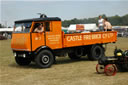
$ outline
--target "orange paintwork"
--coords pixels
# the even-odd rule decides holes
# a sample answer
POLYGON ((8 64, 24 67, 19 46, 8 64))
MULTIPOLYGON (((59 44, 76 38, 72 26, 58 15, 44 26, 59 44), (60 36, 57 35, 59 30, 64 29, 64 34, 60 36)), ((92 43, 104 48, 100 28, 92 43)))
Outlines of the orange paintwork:
MULTIPOLYGON (((65 33, 61 31, 61 21, 49 21, 50 25, 50 31, 46 31, 41 33, 34 33, 32 32, 34 28, 34 24, 38 22, 32 22, 32 26, 30 30, 30 33, 13 33, 12 36, 11 47, 13 50, 26 51, 34 51, 38 48, 42 46, 47 46, 52 49, 59 49, 68 47, 79 46, 87 45, 98 44, 107 43, 116 42, 117 38, 117 33, 116 31, 100 32, 83 33, 66 34, 63 34, 65 33)), ((41 23, 42 23, 45 25, 44 23, 47 22, 47 21, 43 22, 39 22, 41 23)))
POLYGON ((32 51, 34 51, 41 46, 44 46, 45 45, 44 38, 44 33, 32 33, 32 42, 31 40, 32 44, 31 42, 32 46, 32 51))
POLYGON ((62 48, 62 37, 61 26, 61 22, 59 21, 52 21, 51 24, 51 31, 50 32, 46 32, 46 46, 50 47, 52 49, 57 49, 62 48))
POLYGON ((12 36, 13 37, 11 41, 11 48, 14 50, 27 51, 31 51, 31 47, 30 44, 31 46, 30 37, 30 33, 13 33, 12 36))
POLYGON ((108 31, 106 32, 97 32, 87 33, 83 33, 69 34, 64 34, 64 47, 66 47, 79 46, 86 45, 98 44, 107 43, 116 42, 117 38, 117 32, 115 31, 108 31))

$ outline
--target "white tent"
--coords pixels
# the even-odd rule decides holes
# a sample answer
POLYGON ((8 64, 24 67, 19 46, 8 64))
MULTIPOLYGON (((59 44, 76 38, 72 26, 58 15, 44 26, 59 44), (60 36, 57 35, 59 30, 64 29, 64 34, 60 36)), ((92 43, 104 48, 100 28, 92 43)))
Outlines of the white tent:
POLYGON ((68 31, 76 31, 77 29, 77 25, 80 25, 84 27, 84 31, 92 31, 90 30, 95 31, 98 29, 98 28, 95 23, 91 23, 93 24, 71 24, 68 29, 68 31))
POLYGON ((13 28, 0 28, 0 32, 13 32, 13 28))

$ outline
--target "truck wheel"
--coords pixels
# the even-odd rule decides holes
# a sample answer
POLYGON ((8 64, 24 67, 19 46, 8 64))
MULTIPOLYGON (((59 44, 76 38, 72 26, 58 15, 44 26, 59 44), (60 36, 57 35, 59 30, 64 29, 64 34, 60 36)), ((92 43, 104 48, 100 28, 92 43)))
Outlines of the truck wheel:
POLYGON ((31 59, 29 58, 25 58, 16 56, 15 59, 15 60, 17 64, 22 66, 29 65, 31 63, 31 59))
POLYGON ((75 60, 80 59, 82 57, 77 55, 76 55, 72 53, 69 53, 68 55, 70 59, 75 60))
POLYGON ((54 62, 54 57, 51 51, 47 50, 43 50, 35 57, 35 61, 37 65, 41 68, 47 68, 51 66, 54 62))
POLYGON ((75 60, 80 59, 83 54, 83 48, 79 47, 77 48, 75 48, 74 52, 70 53, 68 53, 69 58, 73 60, 75 60))
POLYGON ((89 56, 87 57, 91 60, 97 60, 102 57, 104 57, 104 48, 102 46, 98 45, 93 45, 95 46, 92 46, 90 50, 87 55, 89 56))

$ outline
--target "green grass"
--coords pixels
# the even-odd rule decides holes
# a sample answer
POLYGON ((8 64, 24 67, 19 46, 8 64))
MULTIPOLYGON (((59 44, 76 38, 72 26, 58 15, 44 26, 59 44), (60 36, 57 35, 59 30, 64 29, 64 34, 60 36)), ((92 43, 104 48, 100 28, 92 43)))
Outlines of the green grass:
MULTIPOLYGON (((104 74, 97 74, 95 68, 97 61, 90 61, 85 58, 84 58, 79 61, 72 61, 67 57, 57 58, 57 64, 54 64, 51 68, 45 69, 41 69, 37 68, 35 64, 33 63, 28 66, 18 66, 15 62, 10 45, 11 40, 4 40, 0 41, 0 85, 127 85, 128 81, 128 72, 118 72, 116 76, 113 76, 109 77, 104 74)), ((107 45, 107 48, 106 55, 109 56, 113 55, 113 50, 114 52, 115 45, 119 48, 123 50, 124 50, 128 49, 128 38, 118 38, 118 40, 116 44, 111 44, 107 45)))

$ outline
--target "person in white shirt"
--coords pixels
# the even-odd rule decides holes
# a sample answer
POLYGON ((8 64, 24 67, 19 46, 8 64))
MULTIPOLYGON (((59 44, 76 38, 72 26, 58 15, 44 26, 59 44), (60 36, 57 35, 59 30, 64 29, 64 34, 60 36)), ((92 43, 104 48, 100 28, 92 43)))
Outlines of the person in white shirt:
POLYGON ((103 31, 104 29, 103 25, 104 27, 104 25, 103 21, 104 23, 104 18, 103 20, 102 16, 99 16, 98 25, 100 31, 103 31))

